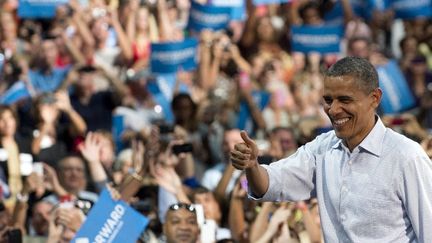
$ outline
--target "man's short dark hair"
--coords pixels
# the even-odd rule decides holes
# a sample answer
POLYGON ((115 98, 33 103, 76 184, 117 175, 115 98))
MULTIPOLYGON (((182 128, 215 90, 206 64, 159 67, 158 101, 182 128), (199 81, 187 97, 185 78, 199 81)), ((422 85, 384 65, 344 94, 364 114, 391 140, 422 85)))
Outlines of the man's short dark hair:
POLYGON ((354 77, 356 82, 359 86, 365 93, 369 93, 379 87, 378 79, 378 75, 376 70, 372 64, 366 59, 358 57, 345 57, 338 61, 328 69, 326 73, 326 77, 334 77, 349 76, 354 77))

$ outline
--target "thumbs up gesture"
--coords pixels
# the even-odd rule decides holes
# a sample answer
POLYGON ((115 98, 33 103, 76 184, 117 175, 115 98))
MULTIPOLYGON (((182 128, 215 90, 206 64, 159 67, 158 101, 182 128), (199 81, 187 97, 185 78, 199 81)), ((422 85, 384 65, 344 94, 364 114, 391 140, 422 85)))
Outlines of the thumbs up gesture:
POLYGON ((245 131, 241 131, 241 136, 244 142, 243 143, 239 143, 234 146, 234 150, 231 151, 231 157, 232 165, 237 169, 242 170, 253 167, 253 166, 258 165, 257 156, 258 158, 258 148, 255 142, 250 138, 249 137, 245 131))

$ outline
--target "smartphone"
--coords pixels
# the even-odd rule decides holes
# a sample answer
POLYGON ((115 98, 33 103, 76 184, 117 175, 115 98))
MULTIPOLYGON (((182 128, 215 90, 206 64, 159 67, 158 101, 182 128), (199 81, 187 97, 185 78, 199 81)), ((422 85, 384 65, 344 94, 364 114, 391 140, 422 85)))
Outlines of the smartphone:
POLYGON ((175 145, 172 147, 172 152, 177 155, 181 153, 189 153, 193 151, 193 147, 191 143, 183 143, 185 144, 175 145))
POLYGON ((200 227, 205 223, 205 219, 203 206, 200 204, 193 204, 193 206, 194 206, 197 218, 197 222, 200 227))
POLYGON ((33 158, 30 154, 22 153, 20 155, 19 153, 20 165, 20 172, 22 176, 29 176, 33 171, 33 158))
POLYGON ((216 231, 218 227, 215 221, 213 220, 206 220, 204 224, 202 225, 200 229, 201 233, 201 242, 216 242, 216 231))

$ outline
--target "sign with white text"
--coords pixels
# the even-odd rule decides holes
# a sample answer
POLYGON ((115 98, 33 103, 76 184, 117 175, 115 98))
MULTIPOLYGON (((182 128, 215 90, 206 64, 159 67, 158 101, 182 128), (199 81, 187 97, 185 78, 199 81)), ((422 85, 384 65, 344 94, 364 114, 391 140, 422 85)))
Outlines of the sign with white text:
POLYGON ((55 17, 55 14, 57 6, 65 4, 69 2, 69 0, 21 0, 19 1, 18 10, 18 16, 21 18, 28 18, 32 19, 41 18, 46 18, 50 19, 55 17))
POLYGON ((395 60, 391 60, 386 65, 380 66, 376 68, 378 73, 379 79, 379 83, 380 87, 383 91, 383 94, 381 104, 382 109, 385 114, 389 114, 398 113, 407 109, 412 108, 415 104, 415 100, 410 90, 406 80, 397 63, 395 60))
POLYGON ((148 219, 136 211, 123 201, 116 201, 112 199, 108 190, 104 189, 101 193, 97 202, 90 211, 86 220, 77 233, 72 241, 74 243, 100 243, 123 242, 136 242, 140 235, 144 230, 148 224, 148 219))
POLYGON ((151 69, 152 73, 176 73, 180 69, 188 71, 195 69, 197 65, 196 58, 198 42, 197 39, 190 38, 180 42, 153 43, 151 47, 152 50, 150 64, 151 62, 151 69))
POLYGON ((342 26, 325 25, 317 26, 307 26, 303 25, 301 26, 292 26, 291 30, 292 32, 292 45, 293 51, 305 53, 314 52, 318 52, 323 54, 330 53, 340 53, 340 43, 343 36, 343 32, 344 30, 342 26))

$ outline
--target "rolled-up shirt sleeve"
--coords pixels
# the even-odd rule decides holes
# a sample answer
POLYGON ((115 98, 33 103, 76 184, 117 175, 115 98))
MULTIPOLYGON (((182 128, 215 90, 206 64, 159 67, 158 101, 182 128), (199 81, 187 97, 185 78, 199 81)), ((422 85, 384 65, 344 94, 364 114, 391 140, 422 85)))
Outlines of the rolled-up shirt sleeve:
POLYGON ((313 142, 299 148, 296 153, 286 158, 280 160, 269 165, 262 165, 267 171, 269 178, 269 186, 267 191, 261 198, 254 196, 249 189, 248 193, 249 198, 256 200, 269 201, 296 201, 309 199, 313 195, 315 187, 315 172, 316 166, 315 159, 310 150, 314 146, 313 142))

